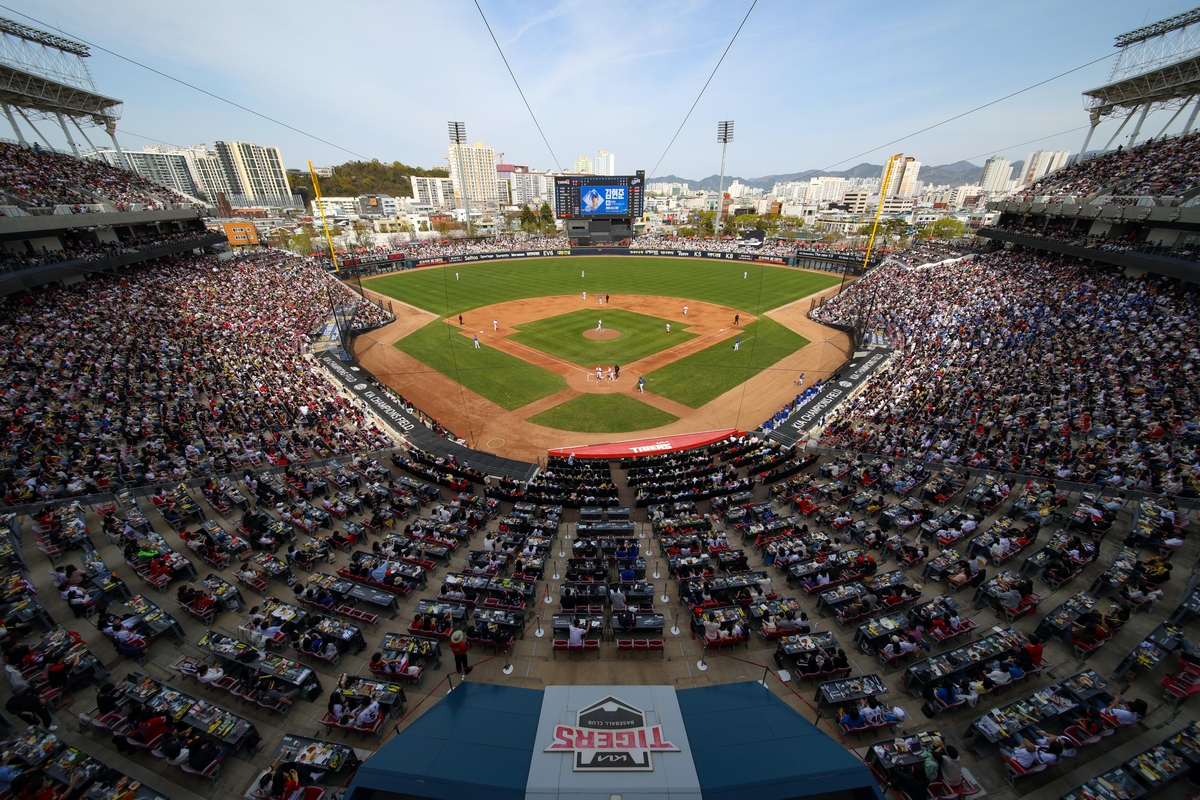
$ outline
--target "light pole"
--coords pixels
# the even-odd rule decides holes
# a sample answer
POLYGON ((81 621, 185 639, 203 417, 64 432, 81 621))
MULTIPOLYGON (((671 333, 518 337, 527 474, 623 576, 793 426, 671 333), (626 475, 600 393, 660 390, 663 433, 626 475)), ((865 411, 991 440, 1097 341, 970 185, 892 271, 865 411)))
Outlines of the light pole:
POLYGON ((719 242, 721 234, 720 229, 723 206, 723 179, 725 168, 727 144, 734 139, 734 122, 729 120, 718 122, 718 142, 722 144, 722 157, 718 193, 718 205, 713 233, 719 242))
POLYGON ((467 177, 463 169, 461 158, 461 147, 466 145, 465 123, 458 121, 449 121, 448 125, 449 139, 454 149, 456 163, 460 180, 462 201, 464 206, 466 218, 466 229, 469 239, 471 232, 471 225, 467 177))

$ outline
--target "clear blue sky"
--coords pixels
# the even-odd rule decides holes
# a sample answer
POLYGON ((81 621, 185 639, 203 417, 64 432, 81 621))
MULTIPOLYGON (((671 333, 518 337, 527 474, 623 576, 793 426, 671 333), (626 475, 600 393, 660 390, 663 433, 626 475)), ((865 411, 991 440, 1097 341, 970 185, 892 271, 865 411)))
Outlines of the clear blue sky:
MULTIPOLYGON (((699 178, 717 172, 721 157, 714 130, 718 119, 736 120, 736 139, 729 149, 727 174, 748 177, 882 161, 888 154, 902 151, 930 165, 970 159, 978 164, 994 151, 1018 160, 1033 148, 1080 149, 1085 131, 1075 131, 1028 145, 1018 143, 1086 125, 1080 92, 1108 81, 1112 58, 908 141, 853 158, 863 151, 1112 52, 1115 35, 1191 8, 1181 0, 1073 0, 957 3, 875 2, 805 3, 761 0, 657 173, 699 178)), ((464 0, 377 2, 162 2, 146 0, 0 0, 20 12, 188 81, 368 157, 426 166, 445 166, 446 120, 464 120, 470 141, 483 141, 505 154, 505 161, 546 169, 554 166, 472 2, 464 0)), ((618 171, 652 170, 749 6, 749 0, 604 2, 480 0, 561 165, 604 148, 616 154, 618 171)), ((89 62, 100 91, 125 100, 122 145, 137 150, 149 140, 185 145, 225 138, 279 146, 289 167, 340 163, 355 157, 164 79, 97 50, 89 62)), ((1100 127, 1091 146, 1102 146, 1116 128, 1112 121, 1100 127)), ((1167 120, 1164 115, 1143 128, 1153 136, 1167 120)), ((30 22, 1 8, 0 15, 30 22)))

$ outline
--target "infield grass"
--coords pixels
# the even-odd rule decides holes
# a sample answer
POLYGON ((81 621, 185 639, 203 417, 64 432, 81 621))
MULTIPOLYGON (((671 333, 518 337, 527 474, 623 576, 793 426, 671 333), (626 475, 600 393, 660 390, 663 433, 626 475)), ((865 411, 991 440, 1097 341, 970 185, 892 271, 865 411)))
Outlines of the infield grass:
POLYGON ((605 308, 601 310, 582 310, 540 320, 532 321, 515 326, 519 332, 508 337, 517 342, 581 366, 627 364, 695 338, 696 334, 688 333, 685 325, 674 323, 670 334, 666 333, 665 326, 668 320, 619 309, 605 308), (605 329, 620 331, 619 338, 605 340, 584 338, 584 332, 596 329, 597 323, 601 318, 605 329))
POLYGON ((745 326, 741 336, 740 350, 734 351, 732 339, 714 345, 646 374, 646 390, 693 408, 698 408, 771 366, 786 356, 808 344, 808 340, 767 316, 745 326))
POLYGON ((396 343, 397 348, 505 409, 510 411, 567 388, 566 378, 544 368, 485 345, 475 349, 472 339, 460 335, 457 329, 439 320, 434 320, 396 343))
POLYGON ((547 427, 568 431, 594 433, 612 433, 644 430, 661 426, 677 421, 678 417, 623 394, 583 394, 528 418, 530 422, 547 427))
POLYGON ((373 290, 446 318, 475 308, 524 298, 589 293, 648 295, 694 299, 732 307, 756 315, 825 289, 841 280, 838 274, 805 271, 792 268, 711 259, 623 256, 522 259, 496 262, 478 262, 407 271, 362 282, 373 290))

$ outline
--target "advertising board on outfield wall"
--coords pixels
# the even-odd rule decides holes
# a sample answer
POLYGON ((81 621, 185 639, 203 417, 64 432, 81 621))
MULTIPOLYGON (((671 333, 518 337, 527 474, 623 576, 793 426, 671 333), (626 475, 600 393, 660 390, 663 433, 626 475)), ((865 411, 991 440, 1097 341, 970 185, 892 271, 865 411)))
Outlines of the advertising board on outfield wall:
POLYGON ((630 248, 617 247, 575 247, 571 248, 468 254, 418 259, 412 261, 413 266, 419 267, 446 264, 467 263, 522 258, 556 256, 588 256, 595 255, 618 256, 663 256, 688 257, 745 262, 757 262, 784 265, 788 265, 792 259, 787 257, 765 256, 753 253, 692 250, 630 248))

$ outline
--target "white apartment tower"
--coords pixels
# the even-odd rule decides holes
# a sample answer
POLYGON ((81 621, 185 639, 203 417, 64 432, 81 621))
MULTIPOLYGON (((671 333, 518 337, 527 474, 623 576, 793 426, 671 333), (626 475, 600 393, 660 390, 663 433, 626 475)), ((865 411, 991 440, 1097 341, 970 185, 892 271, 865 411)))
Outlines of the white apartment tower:
POLYGON ((989 194, 1000 194, 1008 191, 1013 167, 1007 159, 995 155, 986 160, 980 182, 982 191, 989 194))
POLYGON ((595 175, 614 176, 617 174, 615 164, 615 156, 607 151, 600 150, 593 165, 595 175))
MULTIPOLYGON (((897 163, 893 168, 888 186, 881 192, 885 196, 913 197, 916 192, 918 177, 922 162, 916 161, 914 157, 905 157, 899 153, 897 163)), ((887 166, 885 163, 881 176, 881 182, 887 175, 887 166)))
POLYGON ((468 206, 471 211, 494 211, 498 209, 500 201, 496 167, 496 157, 494 149, 479 142, 472 145, 451 143, 446 154, 450 169, 450 176, 457 201, 456 207, 468 206))
POLYGON ((1039 150, 1028 155, 1025 162, 1023 173, 1018 182, 1022 185, 1029 185, 1066 165, 1070 151, 1043 151, 1039 150))
POLYGON ((230 142, 216 141, 213 146, 230 191, 229 200, 234 205, 292 207, 294 203, 280 151, 275 147, 265 147, 246 142, 230 142))
POLYGON ((593 164, 591 159, 585 156, 578 156, 573 165, 573 171, 577 174, 593 174, 593 164))
POLYGON ((420 203, 443 209, 455 209, 455 195, 454 184, 450 178, 415 176, 410 176, 413 198, 420 203))

